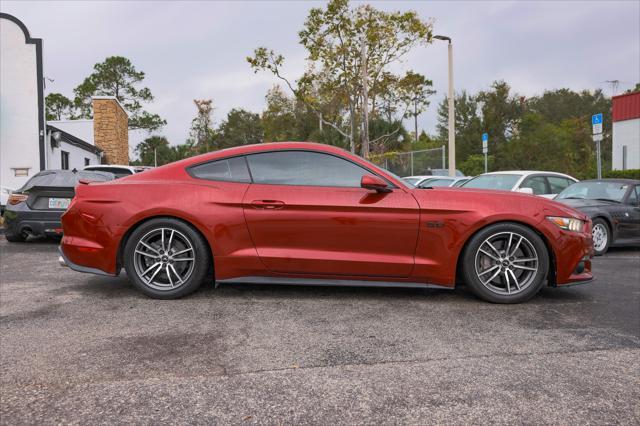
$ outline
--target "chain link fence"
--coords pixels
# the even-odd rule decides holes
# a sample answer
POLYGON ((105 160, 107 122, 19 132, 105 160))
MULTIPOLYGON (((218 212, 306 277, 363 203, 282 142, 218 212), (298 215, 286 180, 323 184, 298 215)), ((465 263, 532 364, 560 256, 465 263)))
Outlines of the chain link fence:
POLYGON ((427 171, 434 169, 446 169, 445 147, 444 145, 440 148, 429 149, 405 152, 390 152, 382 154, 371 155, 370 159, 373 163, 390 171, 399 176, 405 176, 424 175, 431 174, 427 171))

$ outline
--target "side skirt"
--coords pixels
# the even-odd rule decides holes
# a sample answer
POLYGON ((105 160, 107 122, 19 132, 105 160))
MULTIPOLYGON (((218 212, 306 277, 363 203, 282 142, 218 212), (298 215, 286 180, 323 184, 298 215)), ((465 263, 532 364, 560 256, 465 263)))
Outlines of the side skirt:
POLYGON ((408 288, 439 289, 446 289, 453 290, 455 287, 448 287, 432 284, 423 283, 401 282, 378 281, 356 280, 325 279, 305 278, 273 277, 249 276, 247 277, 233 278, 216 281, 216 286, 223 284, 257 284, 280 285, 320 286, 338 286, 361 287, 385 287, 408 288))

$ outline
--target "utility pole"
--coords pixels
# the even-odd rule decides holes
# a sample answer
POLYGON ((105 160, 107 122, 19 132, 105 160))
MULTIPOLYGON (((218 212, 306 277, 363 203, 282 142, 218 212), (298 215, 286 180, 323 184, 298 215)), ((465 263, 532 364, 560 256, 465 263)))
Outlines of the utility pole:
POLYGON ((157 149, 158 148, 154 147, 154 167, 157 167, 157 149))
POLYGON ((417 115, 418 117, 417 108, 417 99, 414 99, 414 122, 415 134, 415 138, 414 142, 418 142, 418 124, 417 115))
POLYGON ((368 160, 369 154, 369 133, 368 110, 368 98, 367 65, 366 54, 367 56, 366 47, 366 39, 362 38, 361 55, 362 79, 362 108, 363 112, 362 153, 362 157, 368 160))
POLYGON ((440 40, 448 41, 448 129, 449 151, 448 167, 449 169, 449 176, 454 177, 456 172, 455 151, 455 119, 454 96, 453 69, 453 58, 452 41, 450 37, 439 35, 433 37, 440 40))

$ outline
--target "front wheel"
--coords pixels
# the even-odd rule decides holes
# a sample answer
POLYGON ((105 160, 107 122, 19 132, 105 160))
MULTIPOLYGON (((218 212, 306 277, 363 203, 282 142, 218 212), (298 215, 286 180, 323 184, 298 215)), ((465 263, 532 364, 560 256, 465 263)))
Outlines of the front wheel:
POLYGON ((200 234, 187 224, 178 220, 167 218, 150 220, 135 229, 127 241, 124 251, 124 264, 128 275, 136 287, 150 297, 161 299, 175 299, 191 293, 197 289, 203 281, 209 268, 210 260, 206 242, 200 234))
POLYGON ((542 239, 533 231, 529 228, 515 223, 499 223, 484 228, 471 238, 464 252, 462 270, 465 282, 476 295, 484 300, 495 303, 519 303, 528 300, 540 291, 544 284, 549 267, 549 257, 547 249, 542 239))

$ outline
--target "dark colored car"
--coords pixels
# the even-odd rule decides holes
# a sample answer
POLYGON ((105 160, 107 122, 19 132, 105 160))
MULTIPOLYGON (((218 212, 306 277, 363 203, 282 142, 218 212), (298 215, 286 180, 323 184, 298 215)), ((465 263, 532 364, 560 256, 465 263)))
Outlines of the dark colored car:
POLYGON ((107 181, 115 179, 112 173, 88 171, 46 170, 36 174, 21 188, 11 193, 3 215, 6 239, 11 242, 23 242, 30 236, 54 236, 62 234, 61 216, 68 206, 75 193, 75 188, 81 180, 92 181, 107 181))
POLYGON ((592 231, 595 254, 602 255, 612 246, 640 246, 640 181, 631 179, 603 179, 582 181, 569 186, 557 196, 555 200, 570 206, 587 214, 593 222, 592 231))
POLYGON ((295 142, 251 145, 216 151, 176 162, 115 181, 77 186, 76 196, 62 218, 61 263, 77 271, 116 276, 123 266, 134 285, 149 296, 166 299, 181 297, 196 290, 212 271, 216 283, 339 285, 454 288, 457 282, 465 282, 477 296, 495 303, 518 303, 533 297, 544 285, 555 286, 588 282, 592 279, 590 256, 592 251, 591 222, 582 212, 544 198, 509 192, 452 188, 417 189, 392 174, 359 157, 333 146, 295 142))

